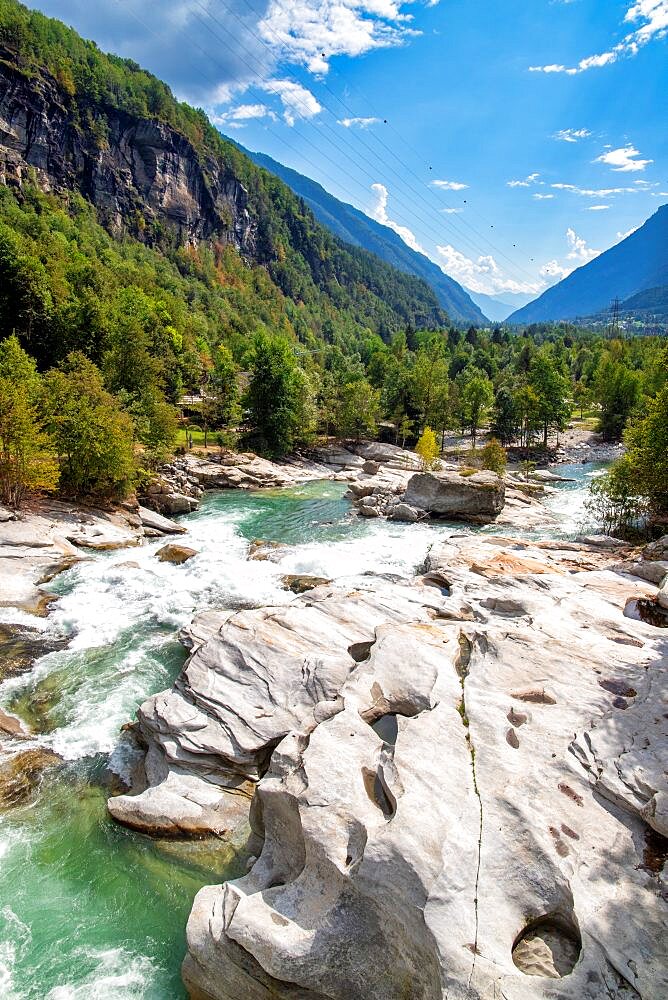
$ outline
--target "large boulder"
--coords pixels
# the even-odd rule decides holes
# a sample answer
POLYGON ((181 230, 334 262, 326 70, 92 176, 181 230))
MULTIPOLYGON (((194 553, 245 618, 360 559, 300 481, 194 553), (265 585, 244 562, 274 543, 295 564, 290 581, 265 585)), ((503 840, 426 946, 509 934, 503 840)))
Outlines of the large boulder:
POLYGON ((198 551, 190 547, 174 543, 169 543, 161 548, 156 552, 156 556, 159 561, 171 563, 175 565, 181 565, 198 554, 198 551))
MULTIPOLYGON (((182 723, 181 760, 187 739, 202 753, 215 731, 204 729, 196 708, 212 705, 242 739, 228 750, 240 761, 252 741, 299 719, 272 750, 255 794, 252 824, 264 847, 244 878, 200 890, 191 911, 183 976, 191 996, 203 1000, 516 1000, 649 1000, 668 995, 665 965, 666 915, 660 872, 666 816, 663 701, 667 666, 660 637, 649 626, 623 618, 625 596, 645 590, 614 571, 615 554, 590 550, 600 569, 573 571, 573 552, 481 536, 454 541, 430 552, 426 576, 398 587, 370 579, 368 591, 328 588, 281 611, 251 611, 236 616, 200 648, 214 647, 219 661, 196 684, 182 723), (235 665, 239 692, 219 679, 235 665), (317 685, 326 681, 326 699, 318 702, 317 685)), ((170 753, 165 726, 153 725, 170 753)), ((216 770, 210 755, 200 765, 216 770)))
POLYGON ((455 471, 445 472, 423 472, 410 477, 404 499, 406 503, 434 515, 456 519, 471 520, 492 519, 503 510, 505 499, 505 488, 503 480, 493 472, 475 472, 467 476, 455 471))
POLYGON ((661 608, 668 610, 668 575, 663 580, 657 595, 657 602, 661 608))

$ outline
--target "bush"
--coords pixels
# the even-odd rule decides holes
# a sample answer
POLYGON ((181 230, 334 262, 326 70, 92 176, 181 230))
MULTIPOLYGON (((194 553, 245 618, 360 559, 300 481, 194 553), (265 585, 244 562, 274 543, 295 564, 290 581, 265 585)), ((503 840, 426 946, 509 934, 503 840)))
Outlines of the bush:
POLYGON ((432 429, 427 426, 419 439, 415 450, 422 462, 422 466, 425 471, 437 468, 440 464, 439 459, 439 450, 435 435, 432 429))
POLYGON ((497 438, 493 438, 480 450, 480 455, 481 465, 483 469, 495 472, 500 476, 504 476, 507 465, 507 453, 497 438))

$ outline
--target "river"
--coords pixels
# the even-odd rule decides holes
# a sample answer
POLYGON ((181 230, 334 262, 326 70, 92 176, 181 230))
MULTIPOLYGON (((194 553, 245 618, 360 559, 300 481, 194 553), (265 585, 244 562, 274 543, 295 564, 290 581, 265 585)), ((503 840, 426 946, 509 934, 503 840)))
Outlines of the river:
MULTIPOLYGON (((246 865, 242 843, 155 841, 115 825, 107 816, 108 779, 105 766, 120 730, 146 696, 171 685, 187 655, 175 636, 197 609, 247 607, 295 599, 280 583, 285 573, 306 573, 343 581, 368 572, 412 574, 434 540, 472 529, 444 524, 407 525, 357 518, 344 496, 345 485, 322 481, 284 490, 252 494, 235 491, 207 495, 199 510, 183 519, 189 533, 181 539, 200 553, 182 567, 160 562, 154 557, 161 540, 142 547, 96 555, 60 575, 49 587, 59 599, 45 620, 2 608, 1 621, 41 628, 45 640, 67 640, 67 646, 40 657, 29 672, 0 683, 0 705, 23 718, 36 734, 34 744, 54 750, 66 760, 63 767, 47 773, 33 803, 0 815, 0 996, 9 1000, 181 1000, 186 996, 178 973, 184 952, 184 926, 198 887, 239 875, 246 865), (249 541, 259 538, 285 543, 278 562, 247 561, 249 541)), ((555 469, 576 482, 560 484, 547 502, 560 523, 545 536, 573 535, 584 528, 586 487, 601 466, 581 465, 555 469)))

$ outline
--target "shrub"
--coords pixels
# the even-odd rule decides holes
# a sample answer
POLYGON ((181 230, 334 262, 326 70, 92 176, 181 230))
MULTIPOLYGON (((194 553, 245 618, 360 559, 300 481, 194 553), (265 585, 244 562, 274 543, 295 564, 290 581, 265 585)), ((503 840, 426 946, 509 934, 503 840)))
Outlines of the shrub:
POLYGON ((507 465, 507 453, 497 438, 492 438, 481 450, 480 455, 481 465, 483 469, 495 472, 500 476, 504 475, 507 465))

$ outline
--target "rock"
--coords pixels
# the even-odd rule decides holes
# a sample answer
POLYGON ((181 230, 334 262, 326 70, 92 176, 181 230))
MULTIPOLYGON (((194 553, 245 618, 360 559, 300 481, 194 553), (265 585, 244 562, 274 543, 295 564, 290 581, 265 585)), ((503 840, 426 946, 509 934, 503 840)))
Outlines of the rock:
POLYGON ((302 594, 317 587, 330 584, 332 581, 325 578, 300 574, 290 574, 282 577, 282 581, 285 587, 296 594, 302 594))
POLYGON ((370 475, 375 475, 379 472, 380 466, 378 462, 368 460, 363 463, 362 470, 366 473, 370 475))
POLYGON ((668 610, 668 577, 665 577, 662 583, 656 598, 658 605, 665 610, 668 610))
POLYGON ((155 500, 155 506, 159 509, 159 513, 172 515, 176 515, 190 513, 198 508, 199 502, 197 498, 176 492, 161 495, 151 499, 155 500))
POLYGON ((41 780, 44 771, 61 763, 61 758, 50 750, 35 748, 21 751, 0 762, 0 811, 25 804, 32 798, 41 780))
POLYGON ((363 459, 345 447, 337 445, 329 445, 326 447, 311 449, 310 455, 319 463, 328 467, 332 467, 339 470, 345 470, 362 469, 363 465, 363 459))
POLYGON ((398 446, 387 443, 377 442, 362 442, 352 444, 348 447, 358 456, 365 461, 370 461, 380 465, 386 465, 397 469, 418 471, 422 466, 421 458, 413 452, 405 450, 398 446))
POLYGON ((426 512, 417 509, 404 502, 400 502, 393 507, 390 516, 391 519, 396 521, 415 522, 426 516, 426 512))
POLYGON ((613 550, 626 547, 627 542, 605 535, 589 535, 587 536, 580 536, 575 540, 579 543, 603 549, 613 550))
POLYGON ((665 535, 660 538, 650 543, 643 549, 642 553, 643 559, 652 560, 668 560, 668 535, 665 535))
POLYGON ((431 514, 457 519, 491 519, 503 511, 505 496, 505 487, 502 479, 492 472, 477 472, 467 476, 463 476, 456 472, 423 472, 415 475, 409 480, 404 499, 409 505, 420 508, 431 514))
POLYGON ((159 549, 156 553, 156 557, 162 562, 168 562, 177 565, 182 564, 199 554, 197 550, 191 548, 186 546, 170 543, 159 549))
POLYGON ((373 505, 364 501, 360 506, 358 512, 362 517, 371 518, 377 518, 381 516, 381 512, 378 505, 373 505))
POLYGON ((157 535, 164 534, 182 534, 186 533, 186 528, 150 509, 140 506, 139 511, 141 522, 145 529, 155 531, 157 535))
POLYGON ((8 714, 0 708, 0 736, 3 735, 21 739, 29 737, 21 722, 17 717, 8 714))
POLYGON ((648 588, 616 573, 617 553, 595 548, 595 569, 572 568, 577 550, 472 534, 432 547, 421 577, 394 582, 371 576, 363 587, 322 586, 284 607, 199 615, 186 634, 193 653, 172 689, 147 700, 138 713, 138 731, 145 750, 146 785, 108 802, 111 814, 143 831, 202 834, 229 828, 253 786, 254 865, 243 878, 198 892, 188 924, 188 953, 182 973, 191 996, 208 1000, 353 1000, 435 1000, 447 994, 453 1000, 543 1000, 594 1000, 665 996, 665 915, 657 869, 648 870, 643 853, 649 823, 658 836, 666 823, 664 713, 667 661, 659 632, 622 616, 626 596, 648 588), (483 576, 472 567, 494 566, 497 571, 483 576))
POLYGON ((642 560, 637 562, 620 564, 620 568, 624 572, 642 579, 659 586, 668 574, 668 561, 660 561, 642 560))
POLYGON ((252 560, 261 561, 279 562, 285 553, 284 550, 289 547, 284 543, 257 539, 250 543, 248 555, 248 559, 252 560))
POLYGON ((575 482, 574 478, 563 477, 552 472, 546 469, 537 469, 531 472, 531 477, 539 482, 575 482))

